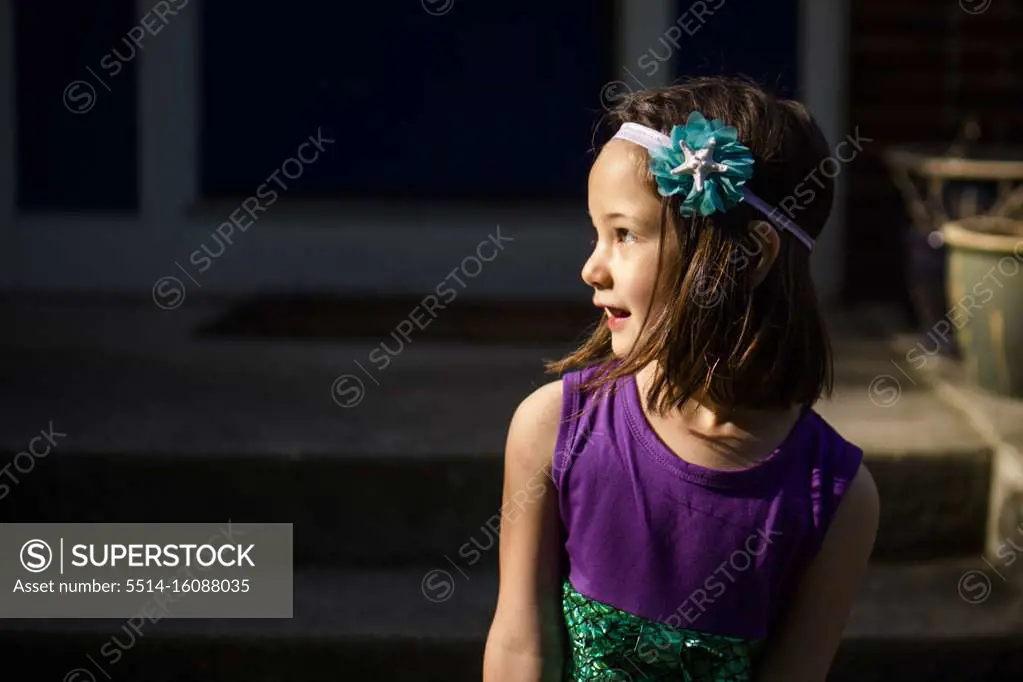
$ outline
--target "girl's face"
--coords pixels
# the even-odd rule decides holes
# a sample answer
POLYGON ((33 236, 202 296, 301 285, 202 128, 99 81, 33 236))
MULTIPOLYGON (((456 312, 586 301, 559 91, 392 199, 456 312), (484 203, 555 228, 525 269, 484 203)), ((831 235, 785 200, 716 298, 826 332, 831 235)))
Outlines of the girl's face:
POLYGON ((611 331, 613 353, 619 357, 625 355, 637 341, 649 307, 651 316, 656 316, 664 304, 663 291, 655 297, 661 203, 653 189, 645 180, 645 170, 648 160, 646 150, 625 140, 612 140, 605 145, 591 168, 588 184, 588 209, 596 232, 593 252, 581 270, 582 279, 594 290, 593 303, 605 311, 605 319, 611 331))

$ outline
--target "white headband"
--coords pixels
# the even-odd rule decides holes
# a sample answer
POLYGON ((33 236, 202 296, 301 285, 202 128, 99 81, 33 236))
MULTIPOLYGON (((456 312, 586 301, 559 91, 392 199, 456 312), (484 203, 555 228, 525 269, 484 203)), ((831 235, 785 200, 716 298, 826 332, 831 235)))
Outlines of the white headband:
MULTIPOLYGON (((706 174, 724 171, 723 165, 714 161, 713 154, 714 140, 713 136, 705 149, 694 153, 682 143, 682 150, 685 154, 686 164, 673 169, 673 173, 693 175, 698 190, 706 174)), ((797 238, 812 252, 814 245, 814 239, 785 216, 757 196, 746 187, 742 186, 742 200, 761 212, 777 229, 790 232, 797 238)), ((626 140, 643 147, 652 152, 664 149, 672 150, 673 146, 672 138, 654 129, 635 123, 627 122, 622 125, 613 138, 626 140)))

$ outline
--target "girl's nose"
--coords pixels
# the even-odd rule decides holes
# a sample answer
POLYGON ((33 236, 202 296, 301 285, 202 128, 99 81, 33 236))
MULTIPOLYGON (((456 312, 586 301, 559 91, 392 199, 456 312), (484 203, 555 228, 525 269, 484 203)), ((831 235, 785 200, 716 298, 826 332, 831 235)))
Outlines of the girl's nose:
POLYGON ((610 273, 602 256, 601 256, 599 247, 593 251, 593 252, 584 264, 581 273, 581 277, 586 284, 595 289, 606 289, 610 287, 611 283, 610 273))

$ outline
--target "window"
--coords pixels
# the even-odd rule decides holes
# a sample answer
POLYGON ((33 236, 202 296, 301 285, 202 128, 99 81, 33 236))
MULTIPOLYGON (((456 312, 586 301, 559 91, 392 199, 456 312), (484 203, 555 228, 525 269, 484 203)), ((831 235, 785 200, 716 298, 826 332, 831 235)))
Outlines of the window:
MULTIPOLYGON (((694 0, 679 0, 675 23, 683 31, 674 60, 677 77, 727 74, 748 76, 763 86, 783 96, 798 96, 799 0, 773 0, 769 2, 737 2, 726 0, 709 0, 697 4, 711 11, 693 11, 694 0)), ((657 45, 658 53, 664 54, 663 46, 657 45)), ((641 79, 643 71, 638 71, 636 75, 641 79)), ((656 57, 650 61, 656 64, 656 57)))
POLYGON ((84 3, 74 0, 15 0, 14 7, 15 29, 17 170, 18 210, 137 210, 138 201, 136 46, 124 37, 136 23, 134 0, 106 0, 100 3, 84 3))
POLYGON ((564 0, 542 3, 498 3, 476 0, 340 3, 300 0, 283 3, 252 3, 241 0, 202 2, 201 188, 205 198, 250 194, 317 129, 338 142, 307 167, 288 195, 364 198, 514 200, 584 197, 593 125, 602 113, 600 95, 603 85, 614 78, 613 0, 564 0), (451 9, 439 17, 427 13, 423 6, 451 9))

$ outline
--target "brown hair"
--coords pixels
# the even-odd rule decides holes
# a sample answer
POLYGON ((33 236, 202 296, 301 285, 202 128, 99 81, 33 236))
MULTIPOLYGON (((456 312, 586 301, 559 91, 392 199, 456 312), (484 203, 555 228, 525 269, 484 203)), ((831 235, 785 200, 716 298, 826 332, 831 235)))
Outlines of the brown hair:
MULTIPOLYGON (((759 235, 747 228, 765 217, 744 202, 724 213, 686 218, 679 216, 681 196, 661 197, 662 206, 657 282, 670 292, 669 303, 653 320, 649 315, 632 350, 618 361, 613 357, 608 327, 600 323, 587 341, 564 358, 546 364, 547 371, 555 373, 597 365, 603 367, 584 388, 600 388, 657 360, 660 368, 648 394, 648 404, 659 413, 684 406, 697 397, 723 410, 782 408, 812 404, 823 395, 830 396, 834 382, 830 343, 810 274, 810 253, 792 234, 782 233, 779 255, 762 282, 754 288, 748 282, 760 251, 759 235)), ((612 133, 624 122, 635 122, 669 134, 673 125, 685 122, 692 110, 735 127, 740 141, 754 154, 754 173, 746 186, 773 207, 797 190, 830 154, 827 140, 803 104, 772 96, 752 82, 734 78, 698 78, 667 87, 628 94, 604 119, 612 133)), ((813 200, 799 203, 800 211, 790 217, 816 239, 828 218, 833 202, 833 180, 815 173, 813 200)), ((646 179, 656 195, 656 186, 648 170, 646 179)))

